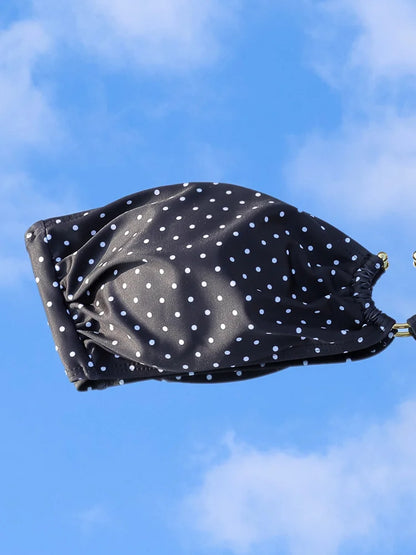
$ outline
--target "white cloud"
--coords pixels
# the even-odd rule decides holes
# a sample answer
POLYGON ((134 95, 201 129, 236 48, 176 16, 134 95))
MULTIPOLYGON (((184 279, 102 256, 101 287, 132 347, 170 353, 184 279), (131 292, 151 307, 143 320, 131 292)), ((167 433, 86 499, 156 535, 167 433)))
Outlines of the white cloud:
MULTIPOLYGON (((29 225, 47 214, 51 216, 62 212, 61 203, 55 202, 38 187, 23 168, 26 153, 43 152, 54 149, 63 136, 58 116, 38 76, 38 70, 45 58, 53 53, 54 46, 49 35, 39 21, 27 19, 15 22, 8 27, 0 30, 0 161, 1 165, 0 180, 0 234, 2 238, 0 246, 0 287, 9 286, 20 283, 22 278, 31 275, 30 263, 24 249, 24 232, 29 225)), ((62 203, 68 194, 61 195, 62 203)))
POLYGON ((304 138, 286 169, 287 180, 296 190, 300 198, 306 194, 341 211, 348 211, 349 219, 360 218, 369 220, 383 217, 387 214, 392 215, 400 215, 402 219, 413 215, 416 198, 416 115, 407 118, 392 114, 384 118, 368 122, 357 122, 347 121, 342 127, 331 134, 315 133, 304 138))
POLYGON ((416 6, 412 0, 335 0, 326 0, 318 4, 315 34, 315 39, 322 40, 329 56, 325 56, 321 48, 320 53, 324 58, 317 61, 317 67, 332 69, 327 75, 334 84, 345 78, 344 85, 353 72, 359 71, 362 78, 370 82, 386 79, 395 80, 402 77, 416 75, 416 59, 413 53, 416 48, 416 6))
POLYGON ((416 104, 413 99, 416 91, 416 5, 410 0, 327 0, 315 6, 315 22, 319 21, 313 29, 313 68, 341 94, 343 110, 342 124, 332 132, 317 131, 306 135, 299 142, 286 168, 287 181, 300 196, 308 195, 339 212, 348 212, 350 218, 362 218, 368 221, 400 214, 402 219, 412 215, 412 205, 416 199, 415 179, 416 175, 416 104))
POLYGON ((36 21, 26 20, 17 22, 6 29, 0 30, 0 149, 2 162, 8 161, 29 148, 37 148, 52 144, 58 131, 57 117, 52 108, 46 94, 35 81, 35 73, 37 65, 44 55, 50 51, 52 45, 48 36, 43 27, 36 21))
POLYGON ((154 0, 150 2, 138 2, 134 0, 79 0, 55 3, 50 0, 33 0, 40 18, 49 26, 50 32, 66 39, 73 47, 81 45, 94 55, 102 59, 107 63, 130 68, 136 66, 153 69, 181 70, 200 66, 218 59, 220 51, 221 35, 224 29, 232 27, 238 7, 238 0, 234 0, 225 4, 219 0, 204 2, 196 0, 154 0))
POLYGON ((415 536, 414 521, 416 514, 416 444, 411 440, 416 423, 416 402, 407 402, 401 406, 396 416, 382 424, 365 429, 359 438, 341 441, 329 446, 324 452, 292 453, 278 449, 262 451, 246 445, 231 444, 226 459, 207 469, 200 485, 185 502, 186 514, 190 524, 198 532, 198 542, 203 538, 211 545, 227 548, 233 553, 257 553, 260 548, 268 547, 267 553, 298 555, 317 552, 321 555, 335 555, 346 545, 353 547, 353 553, 366 553, 369 546, 382 546, 384 540, 394 544, 415 536))

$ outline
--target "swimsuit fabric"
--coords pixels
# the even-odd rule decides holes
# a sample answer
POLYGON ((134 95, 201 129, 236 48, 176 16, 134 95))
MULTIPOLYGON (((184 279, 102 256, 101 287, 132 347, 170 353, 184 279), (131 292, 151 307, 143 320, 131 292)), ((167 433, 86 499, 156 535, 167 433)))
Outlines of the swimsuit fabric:
POLYGON ((81 390, 149 379, 212 383, 256 377, 291 366, 359 359, 378 353, 392 341, 394 320, 376 308, 372 299, 372 287, 384 270, 381 259, 331 225, 267 194, 239 186, 220 183, 182 183, 138 192, 101 208, 37 222, 26 232, 26 244, 55 343, 69 379, 81 390))

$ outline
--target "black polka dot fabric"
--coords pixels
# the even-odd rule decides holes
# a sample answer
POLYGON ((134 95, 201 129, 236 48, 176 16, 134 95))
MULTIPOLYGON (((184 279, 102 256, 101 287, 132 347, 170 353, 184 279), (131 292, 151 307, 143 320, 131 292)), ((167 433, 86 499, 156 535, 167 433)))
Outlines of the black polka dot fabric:
POLYGON ((372 299, 372 287, 384 269, 380 259, 334 227, 273 197, 247 188, 221 183, 184 183, 142 191, 97 209, 37 222, 26 232, 26 243, 56 346, 69 378, 80 391, 149 379, 211 383, 252 378, 291 366, 351 360, 371 356, 385 348, 393 339, 392 327, 395 321, 376 308, 372 299))

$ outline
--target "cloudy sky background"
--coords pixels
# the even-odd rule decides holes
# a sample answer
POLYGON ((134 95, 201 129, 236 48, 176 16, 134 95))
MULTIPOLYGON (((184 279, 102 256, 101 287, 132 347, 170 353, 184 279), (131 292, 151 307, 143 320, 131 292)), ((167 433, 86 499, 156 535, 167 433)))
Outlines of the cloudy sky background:
POLYGON ((136 0, 13 0, 0 7, 0 292, 2 303, 3 400, 0 406, 2 437, 0 519, 3 551, 11 555, 147 553, 238 555, 305 555, 414 554, 416 542, 416 391, 414 339, 399 339, 374 359, 349 364, 294 368, 255 381, 218 385, 147 383, 81 394, 70 385, 55 352, 23 242, 24 232, 34 221, 103 205, 137 190, 186 181, 222 181, 262 190, 331 222, 375 253, 386 250, 391 266, 373 291, 377 306, 400 322, 416 312, 416 272, 410 259, 416 243, 413 225, 416 197, 416 5, 410 0, 244 1, 136 0))

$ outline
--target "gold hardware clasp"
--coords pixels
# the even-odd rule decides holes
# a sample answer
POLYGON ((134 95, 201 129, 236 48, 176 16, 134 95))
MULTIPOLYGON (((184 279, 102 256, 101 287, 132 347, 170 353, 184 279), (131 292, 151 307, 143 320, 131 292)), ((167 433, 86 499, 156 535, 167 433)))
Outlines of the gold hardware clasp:
MULTIPOLYGON (((376 255, 383 261, 384 270, 388 270, 387 269, 389 266, 388 255, 383 250, 376 255)), ((416 250, 413 256, 414 258, 414 263, 416 267, 416 250)))
POLYGON ((411 331, 411 327, 409 324, 405 323, 397 323, 392 326, 392 330, 397 330, 395 334, 396 337, 407 337, 412 335, 411 331))

